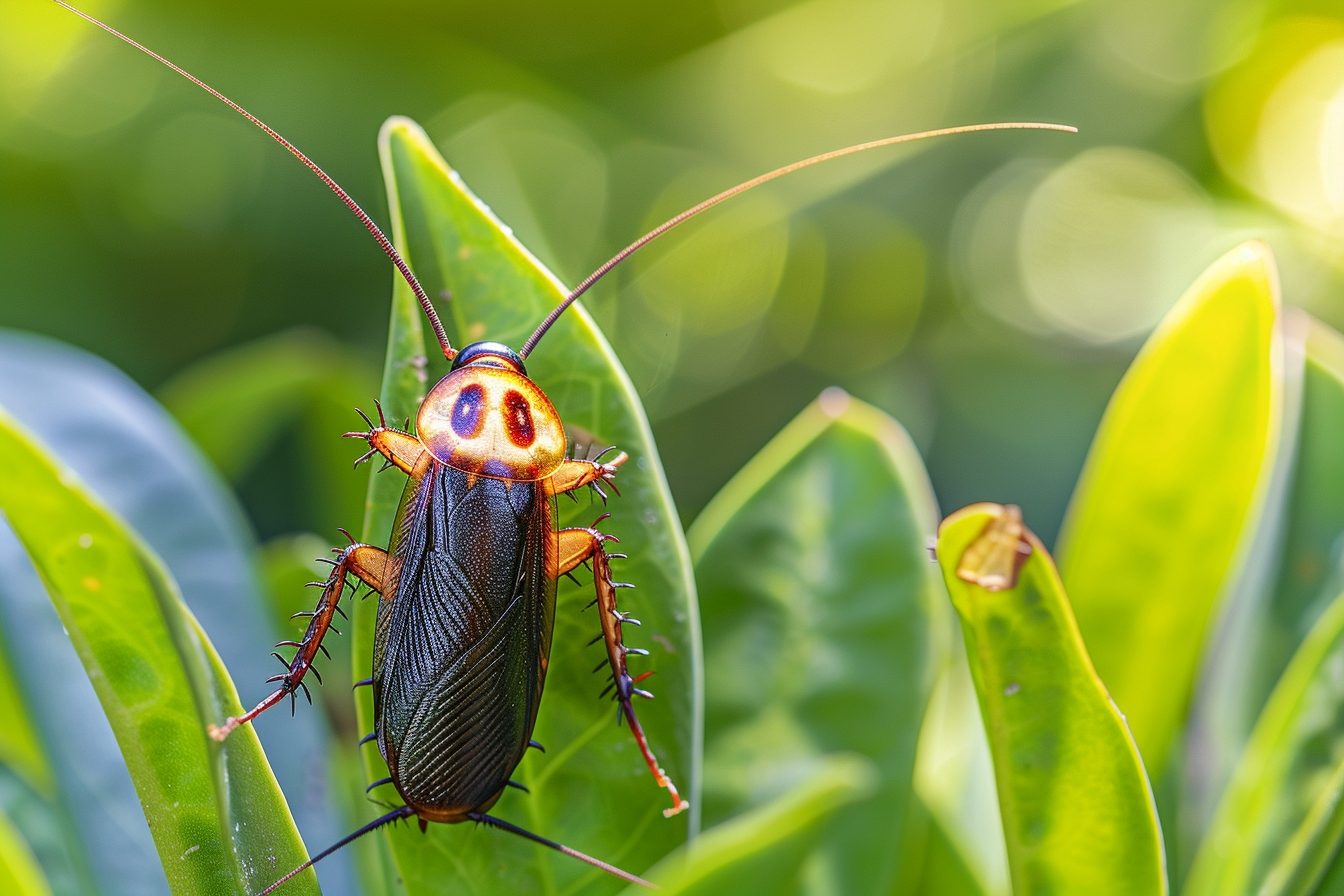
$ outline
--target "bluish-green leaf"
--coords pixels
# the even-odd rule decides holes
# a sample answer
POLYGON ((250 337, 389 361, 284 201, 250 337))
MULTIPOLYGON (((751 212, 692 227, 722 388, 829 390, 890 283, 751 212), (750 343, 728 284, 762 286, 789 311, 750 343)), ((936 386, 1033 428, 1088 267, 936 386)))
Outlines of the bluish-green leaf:
MULTIPOLYGON (((566 423, 631 454, 617 479, 623 497, 613 498, 605 530, 620 537, 629 561, 618 561, 617 575, 639 587, 623 604, 644 622, 629 640, 653 653, 642 668, 655 670, 655 699, 638 707, 655 753, 692 805, 692 811, 670 820, 661 817, 668 795, 654 785, 626 730, 616 726, 609 704, 597 699, 602 684, 589 672, 600 654, 585 647, 597 628, 580 610, 591 598, 591 588, 561 583, 546 689, 534 737, 545 745, 548 753, 530 752, 515 775, 532 793, 508 792, 492 812, 638 874, 683 841, 697 825, 701 712, 699 624, 688 554, 652 438, 636 394, 604 338, 579 306, 562 317, 528 360, 529 375, 548 393, 566 423)), ((418 126, 404 119, 391 119, 383 129, 381 144, 396 241, 432 295, 451 292, 445 320, 458 344, 485 338, 517 345, 564 294, 562 287, 454 175, 418 126)), ((425 837, 417 831, 390 831, 394 852, 409 893, 528 892, 555 894, 615 892, 621 882, 571 860, 494 830, 435 825, 425 837)), ((446 370, 439 361, 426 362, 418 308, 400 283, 395 288, 382 400, 390 418, 413 417, 425 390, 427 367, 437 375, 446 370)), ((364 536, 369 542, 385 545, 405 477, 390 472, 374 476, 364 536)), ((372 605, 360 606, 355 651, 358 677, 368 676, 372 605)), ((579 504, 561 502, 561 525, 589 525, 604 509, 581 497, 579 504)), ((360 699, 361 726, 371 728, 371 702, 360 699)), ((367 747, 370 774, 378 776, 375 748, 367 747)))
MULTIPOLYGON (((8 415, 0 412, 0 464, 10 473, 0 481, 0 507, 37 568, 90 676, 126 759, 172 891, 180 896, 253 892, 274 879, 276 867, 290 868, 304 858, 303 846, 253 732, 215 748, 205 734, 205 724, 241 709, 229 678, 205 635, 185 607, 161 562, 83 487, 72 472, 62 467, 8 415)), ((310 876, 295 892, 316 892, 316 881, 310 876)))
POLYGON ((0 812, 0 892, 10 896, 51 896, 51 890, 45 876, 19 832, 4 814, 0 812))
MULTIPOLYGON (((274 662, 267 654, 278 630, 267 607, 248 525, 224 485, 164 409, 112 365, 71 347, 29 334, 0 332, 0 401, 146 541, 167 565, 188 603, 251 701, 262 695, 274 662)), ((11 643, 17 670, 57 776, 60 812, 77 867, 83 867, 85 892, 99 892, 99 881, 116 881, 141 893, 167 893, 167 883, 116 740, 86 674, 39 579, 8 529, 0 526, 0 623, 23 636, 11 643)), ((257 727, 277 778, 292 797, 298 826, 315 845, 326 845, 349 828, 331 812, 329 797, 313 783, 323 781, 325 760, 321 718, 310 711, 293 719, 276 712, 260 719, 257 727)), ((347 857, 337 854, 320 869, 329 896, 351 894, 347 857)))
POLYGON ((831 389, 799 415, 732 479, 700 516, 690 534, 705 628, 706 686, 705 819, 719 824, 786 791, 818 756, 848 750, 872 759, 880 780, 873 797, 838 811, 828 824, 815 865, 822 888, 849 894, 907 892, 913 885, 923 831, 911 830, 913 769, 919 732, 935 675, 944 665, 951 625, 936 568, 926 552, 938 518, 932 490, 917 451, 897 422, 874 408, 831 389))

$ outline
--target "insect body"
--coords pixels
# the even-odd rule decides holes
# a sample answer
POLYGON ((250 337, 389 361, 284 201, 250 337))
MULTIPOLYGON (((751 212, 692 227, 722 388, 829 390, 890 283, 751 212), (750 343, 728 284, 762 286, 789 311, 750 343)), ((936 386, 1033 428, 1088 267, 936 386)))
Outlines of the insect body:
MULTIPOLYGON (((651 696, 636 687, 626 663, 627 653, 641 652, 623 645, 621 624, 630 620, 618 608, 605 535, 594 528, 556 529, 555 496, 612 481, 627 455, 620 453, 607 462, 567 459, 564 425, 544 392, 527 377, 523 360, 508 346, 482 341, 456 353, 452 371, 426 396, 417 416, 415 435, 387 427, 383 416, 365 432, 345 434, 367 440, 371 450, 360 460, 379 454, 409 476, 387 550, 355 542, 340 552, 287 673, 276 677, 280 687, 249 712, 211 730, 218 740, 300 689, 330 628, 351 575, 380 595, 374 637, 374 739, 387 762, 390 778, 405 803, 392 817, 418 816, 421 823, 476 821, 515 829, 485 814, 499 798, 529 746, 543 691, 553 628, 557 579, 584 563, 591 564, 615 695, 654 777, 673 794, 669 816, 687 807, 651 752, 632 705, 634 696, 651 696)), ((602 863, 588 860, 631 880, 639 880, 602 863)))
POLYGON ((301 641, 282 642, 297 649, 273 692, 251 710, 209 730, 217 740, 308 686, 305 679, 329 632, 351 575, 378 594, 372 678, 375 729, 364 741, 376 740, 391 775, 379 784, 393 784, 404 803, 323 851, 264 890, 264 896, 331 852, 380 826, 415 815, 423 830, 429 822, 478 822, 508 831, 640 884, 642 879, 488 814, 529 746, 540 707, 552 638, 557 579, 586 563, 592 570, 601 628, 614 697, 656 782, 671 793, 670 816, 688 806, 653 755, 633 707, 634 696, 649 697, 627 669, 627 655, 647 653, 623 644, 623 623, 638 624, 618 608, 616 583, 605 544, 615 539, 594 527, 558 529, 555 498, 590 486, 604 499, 627 455, 620 453, 606 461, 567 458, 565 428, 546 394, 527 376, 524 361, 558 317, 606 273, 654 238, 730 197, 798 169, 855 152, 946 134, 1010 128, 1074 130, 1066 126, 1032 123, 973 125, 887 138, 814 156, 737 185, 676 216, 633 242, 573 289, 542 322, 519 350, 481 341, 455 351, 427 294, 395 247, 353 199, 301 151, 224 95, 157 54, 61 0, 54 1, 168 66, 248 118, 318 175, 364 224, 415 293, 452 368, 422 401, 412 433, 389 428, 380 411, 378 424, 346 436, 367 440, 369 451, 360 461, 378 454, 409 476, 386 549, 354 542, 339 552, 301 641))

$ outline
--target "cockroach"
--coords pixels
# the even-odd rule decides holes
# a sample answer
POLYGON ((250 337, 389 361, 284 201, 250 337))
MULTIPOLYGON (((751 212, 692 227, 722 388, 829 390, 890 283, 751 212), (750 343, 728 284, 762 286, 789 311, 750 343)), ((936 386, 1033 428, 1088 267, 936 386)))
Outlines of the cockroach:
POLYGON ((853 153, 930 137, 996 129, 1076 130, 1068 126, 1035 122, 1009 122, 953 127, 881 139, 824 153, 763 174, 711 197, 641 236, 578 284, 539 324, 519 350, 489 340, 454 349, 429 297, 407 263, 362 207, 313 161, 258 118, 193 75, 108 25, 60 0, 53 1, 150 56, 222 101, 282 145, 330 188, 362 223, 413 290, 452 369, 427 393, 408 432, 388 426, 381 410, 365 431, 344 433, 370 446, 358 463, 378 455, 409 476, 386 549, 350 540, 338 553, 301 641, 281 642, 297 649, 285 672, 267 681, 279 685, 250 711, 208 729, 217 741, 302 690, 352 576, 378 594, 372 677, 375 731, 360 743, 375 740, 387 766, 402 803, 286 874, 258 895, 265 896, 334 851, 389 823, 415 816, 420 824, 475 822, 518 835, 638 884, 653 886, 636 876, 489 814, 532 741, 545 681, 554 620, 557 580, 582 565, 591 565, 601 630, 615 700, 654 779, 672 798, 665 817, 689 807, 653 753, 635 712, 634 697, 652 698, 628 669, 627 656, 647 653, 625 645, 622 624, 638 622, 618 607, 617 590, 633 586, 614 580, 607 543, 616 540, 596 527, 557 528, 555 497, 590 487, 604 501, 627 454, 584 460, 568 457, 565 425, 543 389, 527 376, 525 360, 564 311, 612 269, 652 240, 726 199, 799 169, 853 153))

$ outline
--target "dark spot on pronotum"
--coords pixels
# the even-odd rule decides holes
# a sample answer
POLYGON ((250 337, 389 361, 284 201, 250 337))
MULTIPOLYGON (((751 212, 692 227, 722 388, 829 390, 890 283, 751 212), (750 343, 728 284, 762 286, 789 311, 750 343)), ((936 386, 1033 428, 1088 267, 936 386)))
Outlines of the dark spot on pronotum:
POLYGON ((462 389, 454 405, 451 416, 451 424, 455 433, 460 437, 469 439, 479 434, 483 423, 482 408, 484 397, 484 389, 479 383, 471 383, 462 389))
POLYGON ((510 390, 504 395, 503 410, 506 427, 510 439, 517 447, 528 448, 535 442, 535 433, 530 404, 522 394, 515 390, 510 390))

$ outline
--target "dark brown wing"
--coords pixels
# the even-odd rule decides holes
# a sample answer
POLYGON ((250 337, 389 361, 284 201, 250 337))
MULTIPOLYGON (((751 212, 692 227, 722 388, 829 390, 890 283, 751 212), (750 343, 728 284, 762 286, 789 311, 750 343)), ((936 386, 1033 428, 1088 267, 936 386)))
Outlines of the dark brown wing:
POLYGON ((542 692, 554 618, 555 582, 547 576, 546 549, 552 534, 552 501, 537 484, 473 477, 435 462, 423 478, 408 483, 389 552, 399 573, 390 597, 380 603, 375 635, 374 698, 378 741, 400 792, 414 808, 445 820, 493 802, 526 750, 542 692))

